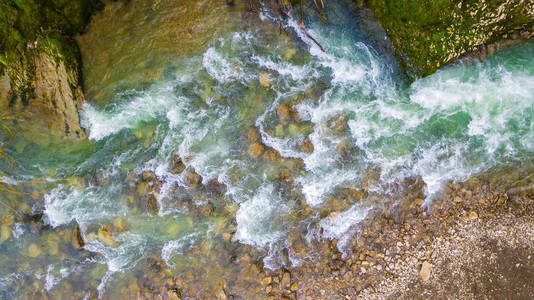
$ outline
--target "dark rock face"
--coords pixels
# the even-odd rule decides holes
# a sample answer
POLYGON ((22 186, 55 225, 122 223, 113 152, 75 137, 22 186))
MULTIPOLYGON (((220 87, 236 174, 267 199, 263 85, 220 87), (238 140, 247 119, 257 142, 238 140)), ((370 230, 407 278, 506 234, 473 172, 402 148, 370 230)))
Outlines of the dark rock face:
POLYGON ((19 114, 17 128, 35 143, 43 145, 66 138, 70 140, 84 138, 85 134, 79 123, 78 108, 84 101, 82 87, 79 49, 76 43, 70 36, 82 32, 92 12, 97 6, 99 0, 65 0, 55 1, 33 0, 0 0, 0 79, 0 107, 4 113, 19 114))
POLYGON ((524 0, 499 1, 467 0, 459 1, 445 0, 367 0, 366 4, 380 21, 392 41, 400 67, 411 77, 430 75, 443 65, 456 60, 464 55, 480 52, 484 58, 487 51, 484 46, 499 42, 497 48, 503 45, 502 40, 515 40, 528 38, 534 36, 534 1, 524 0))

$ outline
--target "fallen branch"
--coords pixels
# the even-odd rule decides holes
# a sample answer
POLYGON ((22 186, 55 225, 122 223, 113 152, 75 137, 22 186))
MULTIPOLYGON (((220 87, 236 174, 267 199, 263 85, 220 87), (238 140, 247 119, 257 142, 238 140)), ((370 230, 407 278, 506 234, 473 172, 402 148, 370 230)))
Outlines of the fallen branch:
MULTIPOLYGON (((295 19, 294 14, 292 3, 286 0, 275 0, 278 10, 289 18, 295 19), (287 6, 291 7, 290 8, 290 13, 286 12, 282 7, 286 1, 287 1, 287 6), (281 6, 279 1, 283 1, 281 6)), ((300 0, 300 10, 301 14, 300 19, 300 25, 302 30, 306 37, 313 41, 320 49, 320 50, 324 52, 324 49, 320 43, 307 32, 304 20, 304 7, 303 0, 300 0)), ((314 0, 315 6, 319 13, 319 17, 322 24, 324 18, 327 23, 328 21, 324 15, 320 10, 323 9, 324 7, 324 2, 321 0, 322 8, 319 7, 318 3, 314 0)), ((280 14, 276 15, 281 25, 280 14)))

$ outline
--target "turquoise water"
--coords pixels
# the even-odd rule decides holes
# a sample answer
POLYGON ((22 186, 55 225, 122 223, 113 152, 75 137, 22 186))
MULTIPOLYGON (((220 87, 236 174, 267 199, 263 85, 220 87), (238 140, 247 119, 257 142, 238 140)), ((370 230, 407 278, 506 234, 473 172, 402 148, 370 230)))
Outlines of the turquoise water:
POLYGON ((400 81, 395 69, 373 48, 353 15, 341 6, 329 8, 330 18, 340 22, 324 27, 309 21, 307 30, 325 48, 324 53, 291 22, 285 25, 288 35, 280 35, 276 24, 265 14, 259 24, 234 32, 220 33, 203 49, 159 67, 164 75, 147 86, 125 90, 98 104, 88 101, 81 111, 82 124, 89 132, 89 142, 74 146, 60 146, 43 149, 21 141, 8 149, 20 166, 2 178, 45 178, 45 192, 39 200, 25 199, 30 212, 42 215, 44 226, 36 231, 29 221, 2 222, 12 230, 11 236, 0 244, 0 289, 7 295, 24 295, 24 285, 32 284, 51 293, 66 293, 66 282, 70 282, 74 290, 95 290, 102 295, 117 293, 116 286, 148 256, 159 256, 171 270, 182 272, 188 257, 205 256, 220 257, 216 254, 221 244, 248 245, 259 250, 266 268, 300 264, 306 259, 291 249, 289 235, 296 231, 308 240, 337 238, 341 250, 370 210, 400 195, 409 182, 421 182, 426 206, 437 197, 445 183, 465 180, 481 172, 530 160, 533 156, 534 76, 534 42, 527 42, 499 53, 483 62, 451 65, 408 86, 400 81), (73 250, 62 232, 71 228, 77 223, 85 242, 84 251, 73 250), (113 243, 98 235, 103 225, 111 227, 113 243), (264 146, 261 156, 254 158, 251 144, 260 143, 264 146), (35 244, 44 252, 32 258, 31 244, 35 244), (179 157, 186 170, 172 170, 179 157), (199 183, 192 182, 192 170, 201 177, 199 183), (301 145, 308 141, 314 146, 312 152, 301 145), (157 203, 156 208, 146 205, 148 199, 157 203), (207 253, 196 253, 202 247, 211 249, 207 253), (342 205, 331 204, 341 197, 342 205))

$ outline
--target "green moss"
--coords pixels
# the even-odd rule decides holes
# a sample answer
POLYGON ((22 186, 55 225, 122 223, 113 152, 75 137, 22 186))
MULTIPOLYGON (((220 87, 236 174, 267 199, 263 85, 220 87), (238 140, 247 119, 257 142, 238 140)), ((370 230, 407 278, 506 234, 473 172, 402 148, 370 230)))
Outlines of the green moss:
POLYGON ((494 42, 506 35, 520 30, 534 31, 534 16, 527 12, 527 1, 513 0, 505 2, 501 1, 494 1, 468 0, 459 2, 450 0, 368 0, 367 5, 380 21, 393 42, 398 60, 402 68, 412 77, 429 75, 442 65, 458 58, 464 53, 475 50, 481 45, 494 42))
POLYGON ((29 44, 37 40, 39 36, 48 34, 54 32, 66 36, 70 36, 82 32, 89 19, 90 15, 100 2, 96 0, 0 0, 0 52, 6 59, 8 64, 12 59, 19 60, 23 54, 24 56, 29 44))
POLYGON ((13 3, 14 4, 18 6, 18 7, 22 7, 22 0, 11 0, 13 3))
POLYGON ((32 93, 31 82, 34 65, 32 57, 39 51, 45 50, 55 58, 64 60, 67 67, 79 68, 80 53, 77 45, 71 36, 82 32, 89 20, 90 16, 99 4, 99 0, 0 0, 0 67, 7 69, 10 78, 14 78, 12 88, 19 93, 32 93))

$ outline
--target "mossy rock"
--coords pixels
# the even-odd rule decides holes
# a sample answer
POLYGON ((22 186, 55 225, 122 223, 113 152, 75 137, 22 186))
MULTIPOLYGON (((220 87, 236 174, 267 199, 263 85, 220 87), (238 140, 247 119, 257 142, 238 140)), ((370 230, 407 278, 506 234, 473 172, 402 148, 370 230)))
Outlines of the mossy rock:
POLYGON ((481 46, 494 43, 502 39, 528 37, 534 33, 534 2, 521 0, 499 1, 468 0, 464 1, 442 0, 367 0, 366 4, 379 20, 391 39, 400 65, 410 77, 425 76, 433 73, 440 67, 459 58, 463 55, 477 50, 481 46))
POLYGON ((25 124, 19 128, 15 124, 15 128, 40 144, 48 144, 47 138, 49 134, 55 142, 59 138, 65 137, 78 139, 86 136, 79 124, 78 107, 83 101, 80 55, 79 49, 72 36, 83 31, 92 13, 99 4, 99 0, 0 0, 0 74, 7 74, 9 89, 7 93, 0 93, 0 107, 4 108, 8 107, 11 113, 16 114, 20 113, 20 124, 25 124))

